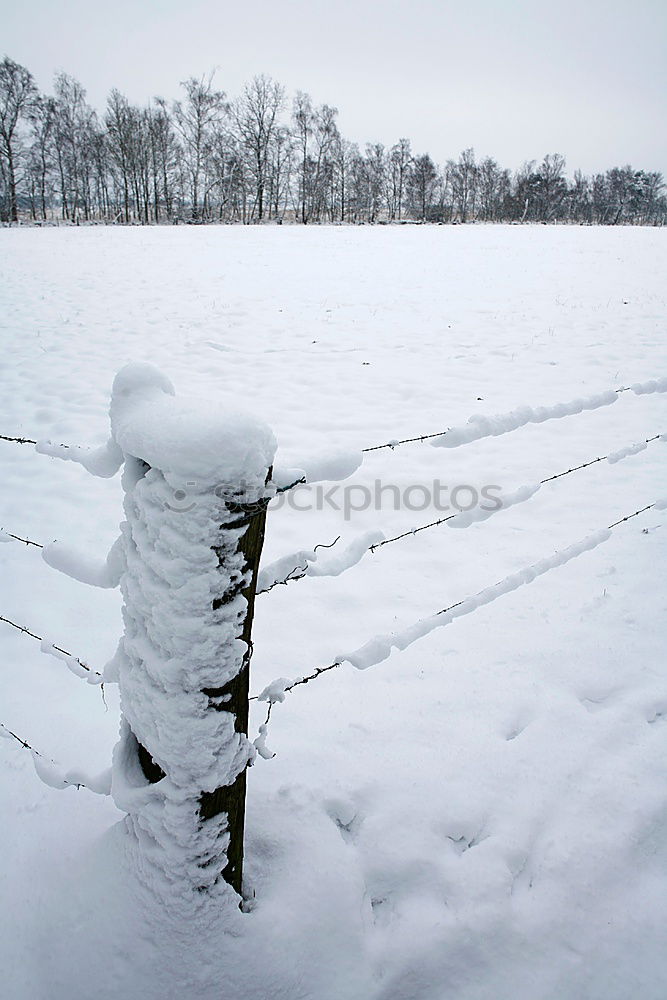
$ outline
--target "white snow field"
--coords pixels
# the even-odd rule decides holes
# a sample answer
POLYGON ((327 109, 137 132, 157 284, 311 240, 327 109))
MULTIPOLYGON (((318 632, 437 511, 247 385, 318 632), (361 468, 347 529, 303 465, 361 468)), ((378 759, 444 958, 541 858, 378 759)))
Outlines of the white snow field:
MULTIPOLYGON (((279 699, 289 681, 347 655, 351 659, 276 702, 249 775, 245 870, 249 912, 196 910, 188 921, 133 874, 124 819, 109 797, 41 783, 29 752, 11 738, 0 741, 2 908, 0 993, 13 1000, 480 1000, 661 1000, 667 995, 666 604, 667 510, 654 507, 605 534, 603 528, 667 495, 666 441, 631 447, 667 431, 666 393, 619 392, 612 403, 536 423, 510 412, 565 403, 667 376, 667 234, 658 228, 406 227, 344 228, 101 228, 0 230, 1 434, 97 448, 109 438, 109 395, 115 373, 129 361, 151 362, 172 381, 178 394, 253 411, 274 430, 280 468, 345 474, 345 455, 384 442, 457 428, 456 447, 432 447, 431 440, 370 452, 322 510, 300 510, 317 498, 315 486, 269 512, 263 563, 267 586, 297 566, 310 567, 304 578, 257 597, 251 691, 279 699), (508 506, 487 519, 463 518, 454 532, 444 524, 363 554, 364 547, 444 516, 425 496, 435 481, 508 495, 508 506), (509 581, 433 623, 416 623, 509 577, 509 581), (607 460, 533 489, 543 479, 607 454, 607 460), (358 509, 380 481, 382 509, 358 509), (416 508, 394 510, 394 485, 416 508), (474 413, 498 419, 462 427, 474 413)), ((97 775, 109 767, 119 728, 118 688, 86 683, 32 639, 2 621, 2 723, 48 758, 40 769, 56 785, 61 771, 97 775)), ((77 567, 107 587, 117 579, 105 560, 123 516, 120 478, 94 478, 81 466, 3 440, 1 529, 43 543, 59 542, 84 552, 93 568, 77 567)), ((58 572, 60 546, 47 566, 38 549, 4 537, 0 614, 102 670, 122 634, 119 590, 87 586, 58 572)), ((250 739, 264 722, 266 703, 252 702, 250 739)))

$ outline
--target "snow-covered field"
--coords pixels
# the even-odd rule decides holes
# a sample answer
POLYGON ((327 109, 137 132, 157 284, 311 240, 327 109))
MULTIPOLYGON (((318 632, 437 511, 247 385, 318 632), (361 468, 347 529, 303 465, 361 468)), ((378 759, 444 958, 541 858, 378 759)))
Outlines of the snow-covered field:
MULTIPOLYGON (((254 907, 225 925, 183 927, 152 907, 124 868, 120 815, 109 798, 43 786, 27 752, 12 740, 0 740, 2 803, 2 993, 16 1000, 215 998, 219 1000, 662 1000, 667 995, 666 604, 667 512, 653 509, 614 529, 607 542, 360 672, 348 663, 289 694, 273 711, 266 743, 276 755, 250 769, 245 876, 254 907)), ((1 231, 2 433, 94 446, 107 440, 110 386, 115 372, 128 361, 151 361, 185 394, 255 409, 274 429, 283 467, 338 449, 355 449, 459 426, 473 413, 500 414, 523 404, 545 406, 667 375, 665 230, 536 227, 182 228, 1 231)), ((308 577, 257 598, 251 683, 255 694, 276 677, 296 677, 381 634, 401 630, 667 495, 664 441, 613 465, 604 461, 543 486, 535 496, 462 531, 444 525, 381 548, 338 577, 308 577)), ((371 452, 347 484, 356 507, 366 486, 495 486, 507 493, 667 430, 665 395, 624 393, 611 405, 448 449, 425 442, 371 452)), ((87 686, 30 639, 0 621, 3 696, 0 721, 58 763, 95 773, 107 767, 118 730, 118 691, 87 686)), ((103 558, 119 532, 121 486, 23 446, 0 442, 3 482, 0 528, 42 542, 64 540, 103 558)), ((0 613, 102 669, 122 631, 119 592, 84 587, 44 564, 36 548, 3 543, 0 613)), ((376 528, 393 536, 444 514, 394 508, 388 489, 382 510, 269 510, 264 563, 342 535, 339 547, 376 528)), ((266 708, 254 705, 250 721, 255 736, 266 708)))

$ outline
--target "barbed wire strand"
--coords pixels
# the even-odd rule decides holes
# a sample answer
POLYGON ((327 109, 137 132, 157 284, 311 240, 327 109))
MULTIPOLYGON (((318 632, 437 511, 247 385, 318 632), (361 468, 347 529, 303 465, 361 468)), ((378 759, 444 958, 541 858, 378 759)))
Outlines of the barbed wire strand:
MULTIPOLYGON (((395 440, 382 444, 368 447, 361 449, 362 453, 368 453, 388 448, 392 450, 401 445, 420 442, 446 435, 451 428, 445 430, 409 437, 403 439, 395 440)), ((37 440, 28 438, 0 435, 0 440, 15 443, 37 445, 37 440)), ((304 477, 287 486, 278 488, 276 493, 283 493, 305 482, 304 477)), ((631 387, 625 386, 613 391, 619 394, 629 391, 631 387)), ((68 448, 73 446, 62 444, 58 446, 68 448)))
POLYGON ((11 437, 3 435, 0 435, 0 440, 22 444, 30 444, 34 445, 38 442, 36 440, 22 437, 11 437))
MULTIPOLYGON (((37 750, 30 744, 2 723, 0 721, 0 728, 10 737, 20 744, 22 748, 27 749, 37 756, 49 761, 57 767, 59 767, 56 761, 37 750)), ((74 787, 78 790, 81 788, 89 788, 82 782, 75 782, 69 781, 60 775, 60 780, 70 787, 74 787)))
MULTIPOLYGON (((374 543, 366 550, 373 553, 378 549, 384 546, 398 541, 447 522, 458 516, 459 511, 423 525, 410 529, 390 538, 374 543)), ((547 484, 577 471, 584 469, 609 458, 610 451, 609 455, 601 456, 539 481, 541 485, 547 484)), ((291 582, 302 578, 306 573, 296 576, 289 575, 285 579, 277 582, 274 586, 291 582)), ((651 437, 644 439, 643 443, 647 444, 662 438, 664 434, 657 434, 651 437)), ((266 589, 257 593, 266 593, 266 589)))
MULTIPOLYGON (((403 439, 391 441, 384 444, 369 447, 362 449, 362 453, 367 453, 388 448, 392 450, 401 445, 411 443, 420 442, 434 438, 444 436, 449 432, 450 428, 442 431, 420 435, 403 439)), ((629 391, 630 387, 622 387, 614 391, 618 394, 629 391)))
MULTIPOLYGON (((379 548, 447 522, 459 514, 455 513, 409 530, 400 534, 373 544, 366 550, 373 553, 379 548)), ((282 580, 276 581, 269 587, 257 592, 256 597, 267 593, 275 588, 303 578, 307 573, 308 563, 305 567, 297 566, 282 580)), ((541 480, 540 485, 554 481, 607 459, 609 455, 601 456, 541 480)), ((29 630, 0 615, 0 620, 41 642, 41 638, 29 630)), ((43 548, 41 544, 8 532, 4 532, 10 537, 27 545, 43 548)), ((317 670, 314 674, 296 683, 303 684, 338 665, 337 663, 317 670)), ((68 656, 72 656, 85 670, 92 670, 84 662, 67 651, 54 645, 54 649, 68 656)), ((314 548, 314 552, 319 548, 330 548, 338 542, 342 536, 338 536, 331 544, 319 543, 314 548)), ((613 524, 611 528, 649 509, 653 504, 613 524)), ((664 434, 657 434, 643 440, 647 444, 662 438, 664 434)), ((102 697, 106 707, 106 702, 102 683, 102 697)), ((103 676, 93 669, 92 673, 98 676, 103 676)))
POLYGON ((44 549, 44 547, 42 544, 6 531, 4 531, 4 534, 18 541, 23 543, 27 546, 32 546, 44 549))
MULTIPOLYGON (((65 649, 52 643, 53 648, 64 655, 72 658, 85 670, 96 676, 103 676, 100 672, 93 669, 80 659, 65 649)), ((11 626, 15 629, 43 643, 43 638, 30 630, 16 623, 0 614, 0 621, 4 622, 11 626)))
MULTIPOLYGON (((601 456, 577 466, 571 468, 563 472, 546 478, 540 481, 540 486, 550 482, 572 473, 591 466, 597 463, 605 460, 609 458, 609 454, 605 456, 601 456)), ((644 444, 648 444, 665 436, 662 434, 657 434, 652 437, 646 438, 643 441, 644 444)))
MULTIPOLYGON (((80 667, 94 676, 103 678, 103 673, 93 669, 78 657, 61 647, 51 643, 53 649, 62 654, 73 659, 80 667)), ((21 626, 4 616, 0 614, 0 621, 4 622, 20 632, 40 642, 44 641, 40 636, 25 627, 21 626)), ((104 682, 102 679, 99 684, 101 696, 106 711, 108 711, 104 686, 104 682)))
MULTIPOLYGON (((256 592, 256 596, 270 592, 274 587, 285 585, 290 582, 303 578, 307 573, 309 564, 307 560, 305 566, 296 566, 289 572, 285 578, 273 582, 270 586, 256 592)), ((339 541, 341 536, 339 534, 333 542, 328 544, 324 543, 319 543, 315 545, 312 551, 315 552, 320 548, 330 549, 339 541)))
MULTIPOLYGON (((333 662, 323 667, 318 667, 309 674, 295 679, 280 689, 285 693, 291 692, 294 688, 311 682, 323 674, 339 667, 346 661, 342 659, 333 662)), ((609 525, 607 530, 611 530, 620 525, 655 507, 657 501, 640 508, 632 513, 621 518, 609 525)), ((498 586, 503 580, 497 582, 490 587, 484 588, 471 597, 465 598, 435 613, 438 615, 445 614, 450 611, 488 590, 498 586)), ((250 696, 249 701, 259 701, 259 695, 250 696)))
MULTIPOLYGON (((397 535, 372 544, 366 551, 373 553, 378 549, 408 537, 417 535, 421 532, 443 524, 458 516, 459 511, 420 526, 409 529, 397 535)), ((266 594, 278 586, 285 586, 290 583, 304 578, 307 574, 308 563, 304 566, 296 566, 282 579, 274 582, 268 587, 258 591, 256 596, 266 594)), ((607 459, 615 453, 611 452, 606 455, 597 457, 581 464, 545 478, 539 481, 540 485, 548 484, 573 473, 590 467, 607 459)), ((45 546, 30 539, 5 531, 6 535, 22 543, 40 548, 45 546)), ((666 436, 660 433, 644 439, 642 443, 649 444, 666 436)), ((330 544, 320 543, 314 547, 314 551, 321 547, 330 548, 338 542, 341 536, 339 536, 330 544)), ((299 481, 282 491, 289 490, 303 481, 299 481)), ((627 391, 620 388, 617 392, 627 391)))

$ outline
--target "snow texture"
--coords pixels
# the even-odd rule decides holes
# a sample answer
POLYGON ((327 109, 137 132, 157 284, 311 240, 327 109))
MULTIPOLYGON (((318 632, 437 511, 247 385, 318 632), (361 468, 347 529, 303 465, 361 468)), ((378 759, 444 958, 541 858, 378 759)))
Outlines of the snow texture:
POLYGON ((288 678, 282 677, 276 679, 264 688, 258 696, 258 700, 270 703, 271 704, 284 702, 287 690, 295 682, 288 678))
POLYGON ((74 655, 64 653, 46 638, 41 639, 40 647, 42 652, 64 662, 70 671, 76 676, 87 681, 90 685, 98 685, 105 682, 105 677, 99 673, 90 669, 86 669, 74 655))
POLYGON ((61 790, 71 787, 84 787, 98 795, 110 795, 111 789, 111 768, 97 775, 92 776, 79 769, 72 769, 65 771, 56 764, 35 751, 31 749, 31 754, 35 770, 41 781, 48 786, 57 790, 61 790))
MULTIPOLYGON (((2 891, 0 954, 3 995, 16 1000, 430 1000, 663 1000, 667 995, 667 851, 664 782, 667 736, 664 569, 667 562, 667 503, 613 530, 612 539, 572 563, 392 655, 374 671, 342 667, 296 689, 271 714, 267 744, 277 757, 257 760, 248 774, 244 911, 218 897, 187 917, 163 903, 165 881, 153 835, 143 836, 108 797, 54 792, 36 779, 30 754, 11 737, 0 739, 2 891)), ((260 412, 280 441, 279 465, 299 467, 301 456, 362 447, 460 425, 474 412, 507 413, 524 400, 540 406, 652 379, 667 371, 667 243, 661 227, 532 226, 90 227, 0 228, 4 365, 0 370, 5 433, 97 447, 108 435, 109 389, 124 360, 149 361, 169 374, 180 395, 260 412)), ((277 677, 297 679, 346 650, 423 618, 665 495, 663 449, 656 446, 630 460, 566 476, 476 531, 426 531, 382 549, 341 577, 277 588, 255 608, 251 690, 260 693, 277 677)), ((420 444, 368 453, 349 483, 446 484, 497 484, 504 493, 665 430, 665 395, 624 392, 619 403, 567 420, 553 420, 445 453, 420 444)), ((106 711, 97 691, 44 658, 39 642, 0 622, 2 722, 56 761, 75 762, 94 775, 106 768, 119 730, 119 687, 105 683, 106 711)), ((121 479, 92 477, 81 464, 46 459, 28 446, 0 442, 3 528, 40 541, 60 539, 102 559, 120 531, 121 479)), ((0 544, 1 613, 81 656, 110 680, 131 669, 116 649, 122 629, 120 591, 88 587, 48 569, 29 547, 0 544)), ((353 511, 349 520, 333 508, 300 512, 300 501, 269 511, 264 548, 266 566, 282 555, 380 527, 391 537, 444 515, 438 508, 353 511)), ((188 515, 161 513, 143 602, 154 607, 159 635, 182 620, 166 601, 164 578, 176 573, 170 535, 188 515)), ((174 814, 160 783, 148 787, 129 736, 114 781, 138 815, 155 808, 155 828, 176 851, 158 810, 174 814)), ((168 693, 171 667, 190 656, 187 641, 163 654, 151 642, 148 659, 168 693)), ((143 464, 130 461, 123 473, 130 493, 146 489, 143 464)), ((250 704, 251 740, 267 717, 267 701, 250 704)))
POLYGON ((275 753, 268 748, 266 742, 268 734, 268 724, 263 724, 259 726, 259 736, 254 740, 253 745, 258 754, 262 759, 269 760, 275 756, 275 753))
POLYGON ((610 464, 616 464, 626 458, 642 452, 648 447, 647 442, 641 441, 623 448, 611 453, 607 457, 607 462, 610 464))
POLYGON ((105 589, 112 589, 118 586, 125 566, 124 544, 121 536, 113 545, 104 562, 97 562, 87 553, 77 551, 65 543, 55 542, 42 548, 42 558, 49 566, 82 583, 105 589))
POLYGON ((532 407, 528 406, 521 406, 507 413, 490 416, 474 415, 469 418, 467 425, 451 428, 443 435, 434 439, 431 443, 432 447, 455 448, 491 436, 500 436, 532 423, 542 423, 549 420, 558 419, 572 415, 610 405, 617 401, 619 395, 614 389, 590 396, 579 398, 549 406, 532 407))
POLYGON ((363 461, 363 454, 358 451, 344 451, 326 452, 326 450, 320 455, 316 455, 302 460, 297 467, 277 467, 272 474, 272 480, 276 487, 283 489, 297 482, 302 480, 309 484, 327 481, 342 481, 348 478, 359 469, 363 461))
POLYGON ((103 478, 113 477, 121 467, 123 460, 122 451, 113 439, 109 439, 104 445, 96 449, 88 449, 77 446, 71 446, 60 444, 55 444, 47 440, 41 440, 36 443, 35 450, 41 454, 80 464, 92 475, 103 478))
POLYGON ((631 391, 638 395, 642 395, 667 392, 667 376, 662 378, 654 379, 639 383, 635 383, 630 386, 631 391))
POLYGON ((449 528, 465 528, 473 524, 485 521, 501 510, 505 510, 529 500, 539 491, 541 484, 536 484, 529 486, 524 486, 511 493, 505 493, 498 497, 499 507, 485 508, 483 504, 468 511, 464 511, 445 522, 449 528))
MULTIPOLYGON (((252 493, 256 469, 266 466, 267 457, 275 455, 276 442, 269 428, 251 416, 216 405, 215 401, 176 397, 171 381, 147 363, 135 363, 125 367, 114 380, 110 412, 113 437, 126 457, 132 456, 161 471, 175 490, 185 488, 189 495, 228 484, 236 488, 249 474, 248 489, 252 493)), ((161 502, 171 502, 166 496, 161 502)))
POLYGON ((372 545, 376 544, 385 538, 384 533, 378 530, 371 530, 360 535, 339 551, 330 547, 318 547, 308 550, 300 550, 280 558, 261 570, 258 578, 257 593, 267 591, 275 584, 298 576, 335 577, 340 575, 357 564, 370 549, 372 545))
POLYGON ((507 594, 524 586, 553 569, 600 545, 611 537, 611 530, 605 529, 588 536, 582 540, 507 577, 498 583, 463 601, 457 606, 422 620, 399 632, 375 637, 353 652, 340 655, 335 658, 338 662, 348 662, 362 671, 386 659, 394 648, 403 651, 416 641, 436 629, 446 626, 456 619, 467 615, 507 594))

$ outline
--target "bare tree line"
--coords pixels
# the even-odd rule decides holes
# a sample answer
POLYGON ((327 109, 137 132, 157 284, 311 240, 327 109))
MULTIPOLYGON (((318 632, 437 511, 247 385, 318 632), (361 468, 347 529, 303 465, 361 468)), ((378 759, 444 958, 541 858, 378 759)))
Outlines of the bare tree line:
POLYGON ((81 83, 65 73, 56 74, 52 96, 39 94, 30 72, 7 57, 0 64, 0 221, 137 223, 294 221, 302 223, 465 222, 480 221, 663 225, 667 218, 667 199, 662 174, 621 166, 589 177, 577 170, 571 180, 565 176, 565 158, 555 152, 512 173, 488 156, 478 162, 471 147, 440 168, 427 153, 416 155, 405 137, 389 148, 369 142, 363 150, 340 134, 335 106, 314 104, 309 94, 299 91, 289 107, 284 89, 267 75, 255 76, 234 101, 214 86, 213 74, 183 81, 180 100, 154 99, 147 108, 134 105, 114 88, 101 116, 87 102, 81 83))

